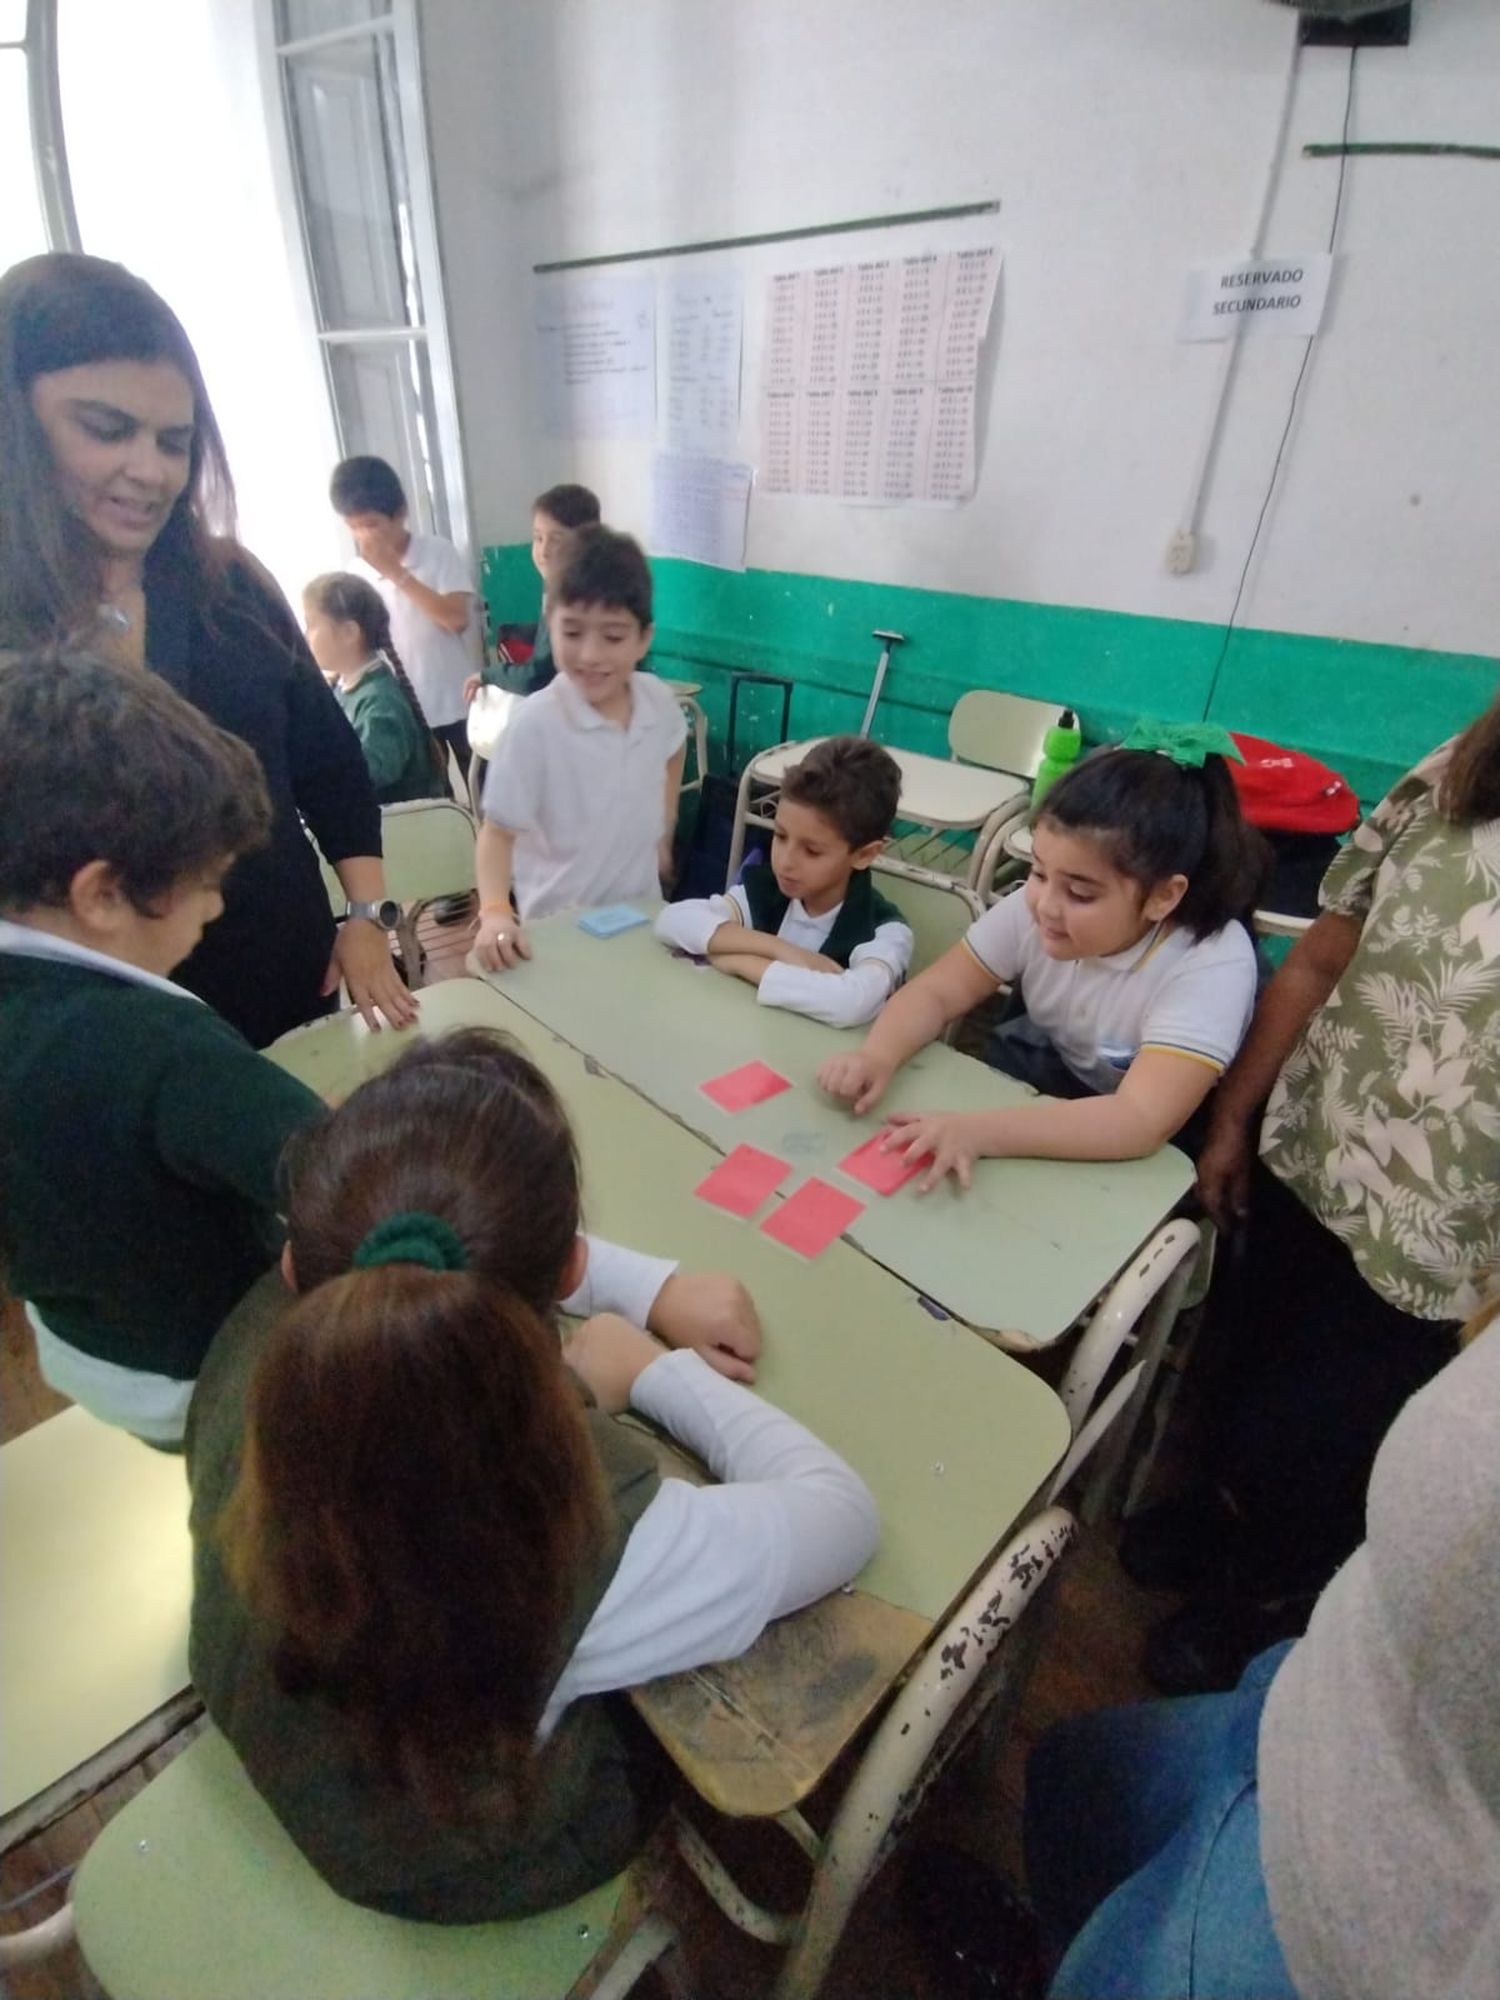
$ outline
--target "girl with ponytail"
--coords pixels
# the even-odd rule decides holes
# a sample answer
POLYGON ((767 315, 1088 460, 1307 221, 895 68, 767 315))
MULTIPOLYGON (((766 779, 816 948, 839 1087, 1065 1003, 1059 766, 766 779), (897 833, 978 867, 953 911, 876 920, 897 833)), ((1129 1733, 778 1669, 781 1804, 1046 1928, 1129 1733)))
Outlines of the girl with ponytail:
POLYGON ((1034 820, 1032 873, 1023 891, 1003 897, 972 926, 966 938, 890 1000, 860 1051, 830 1058, 818 1073, 823 1088, 863 1113, 877 1105, 899 1066, 1002 985, 1020 989, 1027 1013, 998 1030, 987 1059, 1046 1093, 1038 1101, 997 1111, 892 1115, 884 1149, 927 1164, 920 1192, 952 1173, 967 1188, 975 1159, 988 1155, 1112 1160, 1143 1156, 1174 1137, 1199 1108, 1244 1038, 1256 996, 1256 956, 1246 927, 1268 860, 1260 836, 1244 823, 1224 758, 1239 755, 1227 733, 1213 726, 1140 722, 1121 746, 1093 753, 1048 790, 1034 820))
POLYGON ((448 796, 446 753, 430 729, 417 696, 394 647, 388 611, 375 587, 353 573, 337 572, 316 577, 303 591, 304 621, 310 649, 360 741, 379 804, 448 796))
POLYGON ((564 1113, 546 1080, 504 1038, 473 1030, 416 1047, 298 1140, 290 1156, 287 1254, 222 1327, 201 1372, 187 1428, 195 1570, 189 1662, 208 1710, 290 1836, 335 1891, 377 1910, 437 1922, 474 1923, 558 1906, 611 1876, 640 1849, 668 1792, 668 1766, 615 1691, 745 1650, 766 1623, 848 1581, 871 1556, 877 1533, 872 1501, 856 1475, 801 1428, 688 1350, 671 1352, 618 1315, 596 1315, 560 1342, 556 1304, 581 1277, 578 1158, 564 1113), (662 1476, 641 1434, 614 1421, 629 1408, 682 1441, 724 1484, 701 1488, 662 1476))

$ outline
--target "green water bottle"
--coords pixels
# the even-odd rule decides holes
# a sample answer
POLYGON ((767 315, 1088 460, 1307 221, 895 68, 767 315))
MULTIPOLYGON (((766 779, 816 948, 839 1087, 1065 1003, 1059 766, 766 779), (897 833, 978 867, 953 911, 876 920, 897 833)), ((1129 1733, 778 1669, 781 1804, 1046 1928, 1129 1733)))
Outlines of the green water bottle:
POLYGON ((1074 711, 1065 708, 1061 713, 1060 722, 1046 730, 1043 743, 1043 754, 1035 776, 1031 798, 1033 807, 1039 803, 1048 789, 1077 761, 1082 751, 1082 734, 1074 711))

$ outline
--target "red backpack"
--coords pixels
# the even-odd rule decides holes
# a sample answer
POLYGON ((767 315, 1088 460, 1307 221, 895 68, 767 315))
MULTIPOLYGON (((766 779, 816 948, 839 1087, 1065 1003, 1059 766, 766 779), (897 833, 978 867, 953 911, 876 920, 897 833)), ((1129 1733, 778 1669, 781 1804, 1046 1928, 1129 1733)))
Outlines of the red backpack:
POLYGON ((1347 832, 1360 821, 1358 798, 1341 775, 1309 755, 1239 732, 1231 733, 1245 760, 1241 765, 1230 760, 1229 767, 1245 820, 1266 831, 1329 835, 1347 832))

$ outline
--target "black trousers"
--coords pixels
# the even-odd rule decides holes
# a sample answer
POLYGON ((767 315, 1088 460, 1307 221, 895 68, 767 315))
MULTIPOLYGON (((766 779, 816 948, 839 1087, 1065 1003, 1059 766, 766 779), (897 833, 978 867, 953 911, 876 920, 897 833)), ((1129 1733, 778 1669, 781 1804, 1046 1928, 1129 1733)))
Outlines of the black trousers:
POLYGON ((1319 1589, 1365 1537, 1365 1495, 1377 1449, 1408 1398, 1438 1373, 1455 1354, 1458 1322, 1422 1320, 1389 1305, 1364 1281, 1349 1251, 1263 1166, 1257 1162, 1246 1239, 1225 1258, 1211 1295, 1203 1478, 1231 1502, 1243 1525, 1247 1575, 1258 1579, 1257 1595, 1319 1589))
POLYGON ((434 727, 431 733, 445 749, 451 750, 457 761, 461 775, 467 783, 471 755, 466 721, 460 720, 450 724, 434 727))

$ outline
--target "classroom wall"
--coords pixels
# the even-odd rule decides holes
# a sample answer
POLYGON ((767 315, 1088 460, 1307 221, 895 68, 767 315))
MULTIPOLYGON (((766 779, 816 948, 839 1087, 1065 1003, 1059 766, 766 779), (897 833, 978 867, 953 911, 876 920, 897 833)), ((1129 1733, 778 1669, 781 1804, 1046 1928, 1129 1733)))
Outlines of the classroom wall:
MULTIPOLYGON (((1175 341, 1182 276, 1190 264, 1247 248, 1271 165, 1295 19, 1260 0, 739 0, 424 1, 422 24, 435 183, 475 522, 495 613, 526 617, 536 595, 519 544, 531 492, 561 476, 597 485, 615 522, 645 531, 650 450, 634 443, 547 444, 533 422, 529 271, 533 262, 997 197, 1001 213, 985 220, 747 254, 744 456, 754 459, 762 273, 880 247, 941 248, 994 236, 1006 258, 982 379, 979 489, 962 509, 873 509, 785 496, 753 499, 746 576, 659 565, 659 655, 715 689, 734 664, 792 672, 799 730, 857 722, 879 623, 908 631, 877 733, 916 744, 941 740, 941 719, 964 686, 985 683, 1078 702, 1094 735, 1121 727, 1139 707, 1219 717, 1333 755, 1366 794, 1490 697, 1500 616, 1500 400, 1493 388, 1494 323, 1500 310, 1500 165, 1459 159, 1354 159, 1345 179, 1335 286, 1229 648, 1223 638, 1304 351, 1296 340, 1247 341, 1233 384, 1192 576, 1164 569, 1219 383, 1222 351, 1175 341)), ((1492 142, 1500 82, 1500 10, 1489 0, 1418 0, 1412 47, 1359 56, 1351 137, 1492 142)), ((1338 165, 1300 157, 1304 141, 1340 137, 1348 54, 1304 51, 1263 248, 1272 256, 1322 247, 1333 213, 1338 165)))

